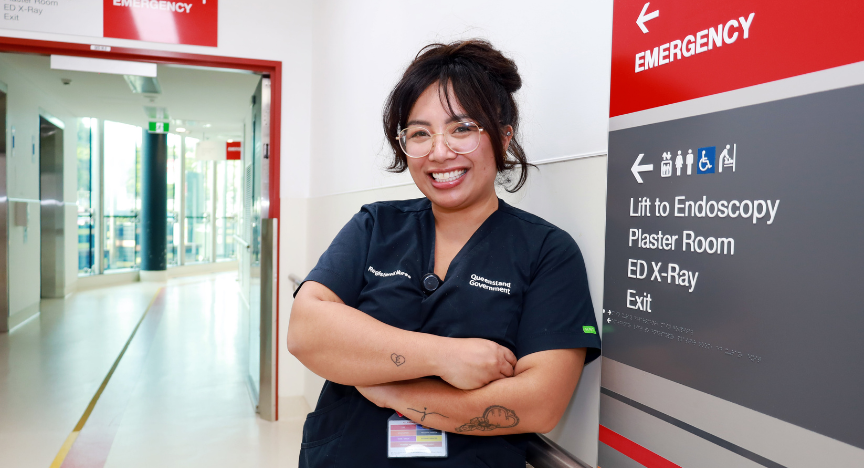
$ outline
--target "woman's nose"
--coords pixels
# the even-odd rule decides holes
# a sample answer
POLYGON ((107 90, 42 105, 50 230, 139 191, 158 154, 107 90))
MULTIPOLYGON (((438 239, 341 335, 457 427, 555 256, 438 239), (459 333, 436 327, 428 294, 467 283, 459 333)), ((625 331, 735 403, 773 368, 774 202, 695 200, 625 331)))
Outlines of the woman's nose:
POLYGON ((441 162, 454 158, 458 155, 453 152, 445 142, 445 137, 442 133, 433 137, 432 148, 429 157, 430 161, 441 162))

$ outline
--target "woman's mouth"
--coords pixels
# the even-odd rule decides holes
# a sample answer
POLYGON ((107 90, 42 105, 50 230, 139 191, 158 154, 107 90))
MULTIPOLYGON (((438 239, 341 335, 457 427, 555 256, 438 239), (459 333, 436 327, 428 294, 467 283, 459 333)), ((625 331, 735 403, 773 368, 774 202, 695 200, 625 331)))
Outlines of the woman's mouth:
POLYGON ((455 181, 464 176, 468 169, 461 169, 448 172, 437 172, 431 173, 432 178, 439 183, 447 183, 455 181))

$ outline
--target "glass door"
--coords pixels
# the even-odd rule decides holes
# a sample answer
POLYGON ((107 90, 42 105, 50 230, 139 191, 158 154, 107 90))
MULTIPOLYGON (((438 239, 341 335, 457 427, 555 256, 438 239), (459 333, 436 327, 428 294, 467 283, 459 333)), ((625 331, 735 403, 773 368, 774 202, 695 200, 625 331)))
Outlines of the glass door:
POLYGON ((10 131, 7 126, 7 88, 5 83, 0 82, 0 126, 4 130, 0 136, 0 332, 7 332, 9 329, 8 325, 9 307, 8 284, 9 273, 8 266, 8 212, 9 204, 8 200, 6 171, 7 165, 7 135, 10 131))
MULTIPOLYGON (((243 154, 242 164, 243 190, 241 226, 237 227, 244 244, 240 256, 240 269, 241 299, 248 311, 249 324, 248 331, 249 368, 248 377, 252 393, 262 417, 269 420, 272 412, 268 410, 270 402, 259 401, 259 397, 273 398, 272 392, 261 388, 262 381, 270 383, 269 374, 262 380, 262 369, 261 350, 261 250, 261 219, 268 217, 267 208, 269 204, 266 182, 268 176, 269 148, 270 82, 268 77, 263 77, 256 90, 248 117, 244 145, 248 144, 248 148, 243 154)), ((270 360, 265 359, 265 364, 270 360)))

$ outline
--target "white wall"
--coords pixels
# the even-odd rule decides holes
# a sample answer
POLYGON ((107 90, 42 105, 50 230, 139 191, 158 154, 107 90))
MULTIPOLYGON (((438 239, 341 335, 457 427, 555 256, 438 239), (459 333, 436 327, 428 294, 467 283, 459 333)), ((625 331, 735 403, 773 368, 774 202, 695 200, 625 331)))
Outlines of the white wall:
POLYGON ((533 160, 605 151, 607 140, 608 97, 611 49, 611 0, 530 2, 511 0, 437 3, 397 0, 366 2, 333 0, 315 3, 315 18, 313 76, 311 196, 320 196, 408 181, 407 174, 392 176, 381 171, 388 151, 381 128, 381 113, 385 99, 405 68, 421 47, 432 42, 448 42, 462 38, 478 37, 487 39, 517 62, 525 86, 519 94, 523 123, 523 144, 533 160))
MULTIPOLYGON (((9 294, 10 316, 35 312, 40 300, 40 176, 39 158, 40 112, 45 111, 64 123, 64 202, 75 204, 77 127, 76 116, 17 72, 0 57, 0 80, 8 86, 7 113, 7 189, 10 200, 9 241, 9 294), (16 203, 26 203, 29 207, 29 220, 25 235, 24 227, 14 226, 12 219, 14 214, 12 205, 16 203), (11 133, 13 126, 15 131, 15 147, 13 151, 11 133)), ((66 206, 66 289, 70 292, 77 277, 77 227, 75 221, 77 215, 72 204, 66 206), (70 262, 75 271, 70 274, 70 262)))

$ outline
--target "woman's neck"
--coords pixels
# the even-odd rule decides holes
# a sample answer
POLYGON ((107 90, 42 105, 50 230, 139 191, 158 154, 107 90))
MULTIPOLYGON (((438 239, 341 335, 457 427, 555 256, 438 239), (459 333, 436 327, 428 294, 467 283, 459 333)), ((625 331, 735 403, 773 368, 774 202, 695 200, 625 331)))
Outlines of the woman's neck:
POLYGON ((435 219, 436 233, 454 240, 464 238, 466 242, 469 237, 477 230, 488 217, 498 209, 499 201, 493 190, 490 196, 467 207, 456 209, 448 209, 432 204, 432 209, 435 219))

